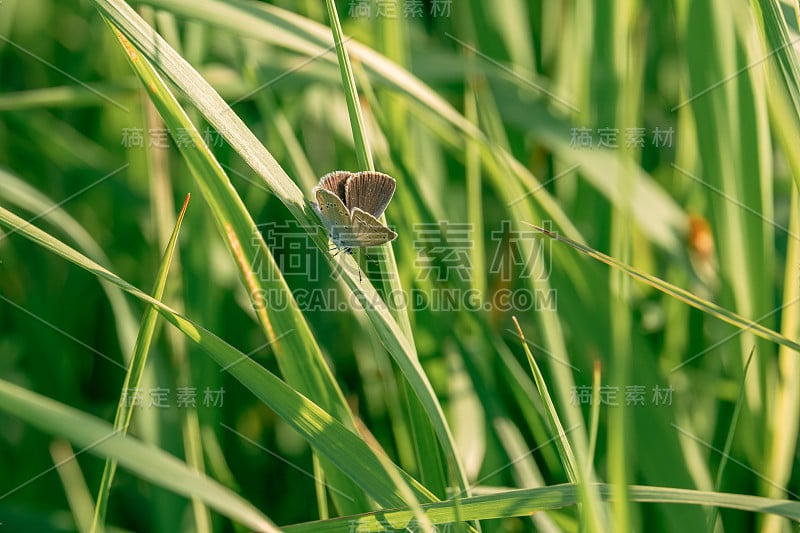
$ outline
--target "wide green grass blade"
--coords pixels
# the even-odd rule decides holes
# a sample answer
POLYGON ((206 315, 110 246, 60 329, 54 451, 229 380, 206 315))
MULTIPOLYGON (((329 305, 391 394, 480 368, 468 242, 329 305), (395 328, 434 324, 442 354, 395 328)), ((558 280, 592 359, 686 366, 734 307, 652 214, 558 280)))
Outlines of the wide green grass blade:
POLYGON ((156 448, 124 435, 107 423, 68 406, 27 390, 4 380, 0 380, 0 410, 20 419, 46 433, 66 438, 85 451, 103 457, 114 459, 123 467, 147 480, 186 496, 199 498, 212 508, 234 520, 260 531, 280 531, 272 522, 250 503, 215 481, 196 472, 174 457, 156 448))
MULTIPOLYGON (((347 475, 373 499, 384 507, 397 507, 405 503, 394 483, 372 451, 362 440, 314 403, 296 391, 250 358, 198 324, 189 320, 71 248, 5 209, 0 208, 0 224, 13 228, 20 234, 78 266, 114 284, 148 304, 153 305, 165 319, 197 344, 223 368, 269 406, 290 425, 308 440, 310 445, 347 475)), ((403 470, 398 470, 420 501, 429 502, 437 499, 403 470)))
MULTIPOLYGON (((178 87, 240 154, 250 166, 262 176, 272 191, 304 226, 313 228, 317 220, 297 187, 286 175, 274 159, 225 103, 189 65, 150 30, 128 6, 118 0, 97 0, 96 5, 105 16, 122 31, 139 51, 133 54, 143 54, 163 74, 178 87)), ((451 463, 457 465, 457 458, 452 449, 452 437, 435 394, 416 357, 413 345, 409 342, 381 299, 368 283, 362 283, 355 274, 353 258, 341 253, 333 261, 354 294, 364 306, 375 330, 400 367, 423 406, 451 463)), ((235 232, 241 242, 250 242, 252 223, 245 229, 243 219, 247 215, 240 200, 225 189, 212 196, 219 201, 236 203, 235 209, 227 213, 232 217, 235 212, 237 222, 226 228, 225 235, 231 237, 227 230, 235 232)), ((293 316, 296 321, 285 324, 284 332, 293 326, 305 328, 305 322, 296 312, 293 316)), ((311 342, 309 336, 299 334, 289 336, 286 342, 292 342, 298 336, 303 344, 311 342)), ((321 250, 327 250, 327 242, 315 233, 315 241, 321 250)), ((275 320, 284 321, 287 317, 279 315, 275 320)), ((249 272, 247 282, 255 282, 249 272)), ((309 388, 308 394, 321 392, 309 388)), ((460 480, 460 472, 456 470, 456 478, 460 480)), ((304 346, 300 353, 304 353, 308 346, 304 346)), ((328 387, 332 384, 328 380, 324 385, 328 387)), ((247 259, 239 255, 236 260, 247 259)))
MULTIPOLYGON (((687 83, 688 98, 678 106, 689 107, 695 119, 699 159, 697 168, 675 168, 682 174, 712 191, 708 196, 709 218, 719 258, 722 305, 741 315, 755 317, 766 327, 774 329, 776 322, 774 296, 755 281, 772 279, 775 271, 775 225, 763 222, 775 220, 773 147, 769 130, 766 96, 767 68, 749 68, 766 56, 755 33, 751 15, 744 5, 715 0, 690 4, 686 23, 687 51, 704 49, 704 53, 687 53, 688 78, 687 83)), ((746 429, 740 437, 754 468, 762 469, 763 449, 768 439, 766 421, 772 417, 771 406, 761 398, 771 387, 771 376, 774 372, 774 359, 758 357, 746 383, 746 408, 742 413, 742 424, 746 429)), ((738 375, 741 371, 754 344, 758 354, 769 353, 770 345, 744 329, 734 342, 738 345, 723 357, 726 362, 734 363, 738 375)), ((725 326, 722 330, 729 335, 733 330, 725 326)))
MULTIPOLYGON (((344 397, 323 357, 309 326, 289 291, 288 287, 253 220, 219 164, 175 98, 147 61, 135 51, 118 31, 118 37, 128 54, 131 64, 142 80, 155 106, 174 136, 183 135, 191 142, 176 142, 197 181, 219 229, 240 272, 241 278, 253 302, 253 307, 284 375, 301 392, 316 400, 348 427, 353 425, 352 416, 345 402, 344 397), (283 297, 288 304, 285 309, 273 310, 269 303, 270 299, 283 297)), ((332 496, 343 514, 369 509, 369 503, 347 477, 333 471, 328 474, 329 483, 337 489, 332 496), (348 494, 348 498, 342 498, 341 494, 348 494)), ((220 99, 212 89, 205 93, 206 100, 220 99)), ((124 20, 129 24, 134 15, 124 20)))
MULTIPOLYGON (((575 236, 580 235, 555 200, 527 168, 503 148, 491 143, 482 132, 441 96, 408 71, 370 48, 350 39, 347 43, 348 52, 378 81, 408 98, 411 111, 424 122, 436 121, 451 129, 451 139, 458 144, 458 152, 463 151, 466 140, 473 140, 481 144, 484 162, 496 155, 508 160, 513 178, 521 183, 527 192, 536 190, 535 200, 552 220, 568 234, 575 236)), ((145 2, 193 19, 197 19, 254 39, 270 42, 324 61, 333 59, 320 54, 331 47, 330 30, 323 25, 275 6, 259 5, 255 11, 247 1, 235 0, 224 4, 205 0, 149 0, 145 2)), ((605 150, 582 150, 570 146, 570 123, 549 113, 545 106, 540 107, 518 98, 510 98, 508 103, 504 102, 504 118, 533 131, 540 140, 569 161, 576 161, 596 188, 615 202, 623 202, 618 188, 619 164, 614 155, 605 150), (536 117, 531 119, 532 110, 536 117)), ((662 246, 673 249, 680 243, 676 233, 685 229, 685 222, 680 209, 654 182, 645 178, 645 172, 639 172, 631 200, 638 225, 662 246)), ((494 171, 501 180, 509 178, 505 170, 489 164, 488 168, 494 171)))
MULTIPOLYGON (((404 383, 407 412, 412 433, 420 476, 427 487, 441 497, 446 497, 448 485, 456 484, 461 492, 467 489, 468 485, 450 428, 442 416, 425 405, 413 392, 415 386, 404 383), (444 449, 446 461, 442 457, 438 450, 439 445, 444 449), (436 435, 441 440, 437 444, 436 435), (433 423, 434 431, 429 430, 433 423), (451 476, 456 479, 448 481, 451 476)), ((326 4, 336 47, 339 66, 342 78, 357 158, 362 168, 374 169, 370 145, 366 136, 359 98, 350 58, 344 45, 344 37, 334 1, 327 0, 326 4)), ((403 292, 398 275, 399 271, 392 247, 388 245, 384 253, 385 273, 382 277, 385 294, 398 294, 403 292)), ((413 348, 414 339, 407 312, 401 308, 393 308, 392 312, 413 348)), ((385 214, 380 219, 384 224, 386 220, 385 214)), ((380 105, 375 105, 373 109, 380 109, 380 105)), ((364 83, 369 82, 364 75, 364 83)), ((369 85, 367 92, 371 93, 369 85)))

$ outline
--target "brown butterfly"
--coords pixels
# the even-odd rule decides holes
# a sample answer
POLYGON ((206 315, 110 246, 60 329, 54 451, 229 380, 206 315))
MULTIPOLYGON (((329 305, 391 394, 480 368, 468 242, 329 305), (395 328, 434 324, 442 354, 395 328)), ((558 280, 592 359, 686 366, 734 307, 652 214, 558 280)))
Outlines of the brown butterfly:
POLYGON ((335 171, 324 175, 312 192, 317 200, 312 205, 322 221, 336 247, 351 255, 353 248, 381 245, 391 241, 397 237, 397 233, 381 223, 378 218, 386 209, 395 191, 396 181, 392 177, 380 172, 368 171, 354 173, 346 171, 335 171))

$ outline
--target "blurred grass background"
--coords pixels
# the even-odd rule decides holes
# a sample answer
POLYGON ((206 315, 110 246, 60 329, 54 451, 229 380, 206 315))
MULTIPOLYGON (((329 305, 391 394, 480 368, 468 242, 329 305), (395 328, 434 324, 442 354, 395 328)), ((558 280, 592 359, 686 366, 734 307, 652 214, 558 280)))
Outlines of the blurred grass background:
MULTIPOLYGON (((527 516, 506 509, 481 522, 482 531, 797 531, 787 519, 749 511, 637 501, 633 484, 799 500, 800 354, 728 325, 537 234, 522 222, 542 224, 787 336, 798 338, 797 160, 798 106, 793 42, 797 39, 796 3, 699 1, 343 1, 336 2, 376 169, 394 175, 399 187, 385 217, 401 236, 391 244, 398 271, 386 275, 386 250, 374 249, 363 266, 382 295, 400 284, 410 306, 391 310, 398 327, 388 333, 354 304, 353 288, 332 274, 320 238, 279 172, 254 170, 237 143, 210 123, 204 104, 168 75, 181 103, 234 187, 218 194, 240 199, 265 241, 302 313, 282 313, 280 285, 268 285, 268 318, 259 314, 220 224, 221 216, 180 150, 184 132, 167 130, 97 7, 107 16, 116 2, 1 1, 0 12, 0 204, 145 291, 152 287, 182 198, 192 192, 163 301, 281 377, 324 408, 326 400, 283 374, 304 372, 287 362, 301 346, 312 362, 316 342, 342 395, 340 421, 443 500, 462 473, 477 494, 575 482, 545 405, 551 396, 575 456, 577 481, 611 482, 615 502, 598 504, 588 489, 581 505, 527 516), (449 461, 441 435, 419 420, 431 412, 416 400, 393 350, 412 347, 444 412, 461 465, 449 461), (516 316, 551 395, 538 390, 511 316, 516 316), (296 346, 280 335, 282 319, 287 331, 310 329, 296 346), (787 42, 775 46, 784 22, 787 42), (456 295, 449 308, 436 298, 456 295)), ((132 3, 142 17, 224 98, 308 200, 319 177, 334 169, 361 169, 325 4, 312 1, 258 3, 164 0, 132 3)), ((165 390, 169 406, 134 409, 132 435, 201 468, 281 526, 370 510, 379 498, 367 491, 351 505, 314 485, 314 474, 335 475, 294 427, 171 326, 157 327, 140 391, 165 390), (179 388, 196 393, 196 406, 179 405, 179 388), (205 391, 220 391, 221 405, 205 405, 205 391)), ((0 240, 0 378, 109 422, 113 421, 144 305, 10 230, 0 240)), ((87 529, 80 515, 97 495, 104 460, 80 452, 77 471, 64 472, 70 450, 59 436, 33 428, 5 408, 0 414, 0 530, 72 531, 87 529)), ((244 527, 121 468, 112 485, 106 523, 128 531, 245 531, 244 527)), ((256 243, 239 239, 252 253, 257 277, 270 274, 256 243)))

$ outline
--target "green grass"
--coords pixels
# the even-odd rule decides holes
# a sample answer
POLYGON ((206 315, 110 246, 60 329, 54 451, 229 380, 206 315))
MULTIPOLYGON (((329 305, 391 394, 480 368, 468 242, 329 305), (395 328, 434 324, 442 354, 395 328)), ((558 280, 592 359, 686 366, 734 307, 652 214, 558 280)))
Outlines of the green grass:
POLYGON ((398 2, 273 2, 182 0, 1 1, 0 6, 0 392, 0 531, 387 531, 704 531, 789 533, 800 523, 800 314, 798 187, 800 183, 800 69, 794 47, 800 6, 785 0, 650 2, 489 1, 437 2, 398 2), (383 219, 400 234, 395 242, 354 255, 334 254, 309 200, 318 178, 331 170, 372 168, 393 175, 399 187, 383 219), (374 16, 359 15, 356 4, 370 5, 374 16))

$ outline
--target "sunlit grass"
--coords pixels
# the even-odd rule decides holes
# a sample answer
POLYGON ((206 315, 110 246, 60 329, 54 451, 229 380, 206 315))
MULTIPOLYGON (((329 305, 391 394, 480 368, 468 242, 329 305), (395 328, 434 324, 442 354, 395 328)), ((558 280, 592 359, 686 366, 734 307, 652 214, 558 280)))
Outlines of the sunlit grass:
POLYGON ((0 2, 0 226, 0 449, 5 457, 0 484, 0 530, 88 531, 99 500, 95 530, 160 531, 353 531, 397 529, 469 531, 792 531, 800 517, 798 462, 800 387, 797 185, 800 174, 800 71, 792 42, 798 36, 795 6, 775 0, 666 2, 303 2, 176 0, 27 3, 0 2), (400 237, 357 260, 334 253, 309 202, 316 179, 331 170, 389 172, 399 185, 384 218, 400 237), (161 267, 183 198, 192 193, 168 276, 161 267), (125 391, 126 369, 138 376, 142 353, 149 353, 136 391, 125 391))

